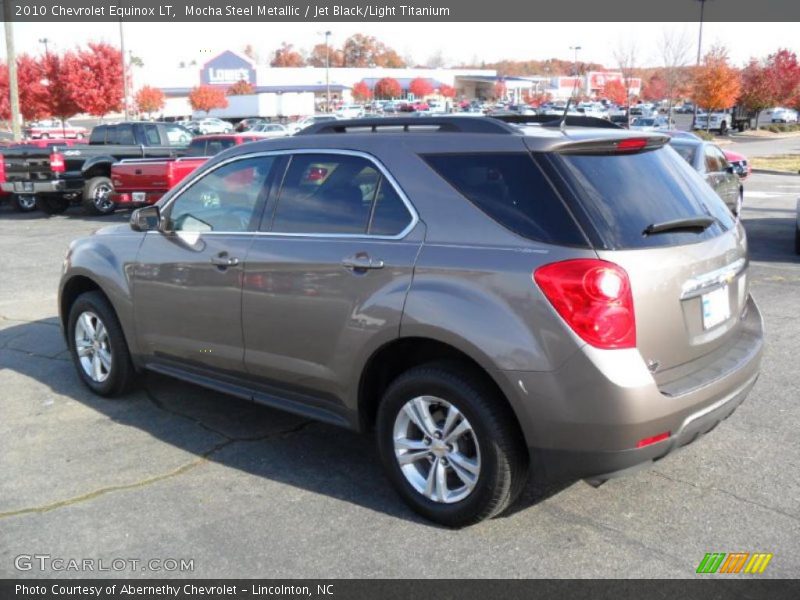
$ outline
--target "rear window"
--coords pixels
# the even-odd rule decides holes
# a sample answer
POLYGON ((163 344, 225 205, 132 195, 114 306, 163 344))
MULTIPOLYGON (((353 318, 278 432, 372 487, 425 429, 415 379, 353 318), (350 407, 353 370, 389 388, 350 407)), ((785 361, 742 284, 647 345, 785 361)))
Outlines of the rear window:
POLYGON ((441 176, 459 192, 489 216, 508 229, 526 238, 547 243, 576 246, 586 246, 587 242, 566 207, 528 153, 471 153, 467 154, 433 154, 423 156, 424 160, 441 176))
POLYGON ((670 146, 656 150, 624 155, 550 155, 553 165, 560 171, 588 221, 600 237, 604 247, 615 249, 658 247, 699 242, 718 236, 733 226, 733 217, 721 199, 687 163, 670 146), (648 225, 699 215, 715 217, 716 222, 701 233, 677 231, 646 236, 642 233, 648 225))

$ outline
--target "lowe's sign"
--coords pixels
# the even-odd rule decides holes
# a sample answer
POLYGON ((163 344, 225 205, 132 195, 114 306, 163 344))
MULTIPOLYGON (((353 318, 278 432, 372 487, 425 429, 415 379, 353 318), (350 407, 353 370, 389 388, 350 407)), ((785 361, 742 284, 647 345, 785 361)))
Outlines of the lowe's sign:
POLYGON ((226 51, 207 62, 203 67, 201 71, 201 83, 211 85, 231 85, 242 80, 252 85, 256 85, 256 72, 251 63, 238 55, 230 51, 226 51))

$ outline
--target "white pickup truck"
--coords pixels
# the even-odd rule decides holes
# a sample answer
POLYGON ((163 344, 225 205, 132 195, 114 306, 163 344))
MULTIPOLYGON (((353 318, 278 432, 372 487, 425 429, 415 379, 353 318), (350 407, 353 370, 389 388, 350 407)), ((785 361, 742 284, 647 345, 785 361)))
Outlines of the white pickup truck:
POLYGON ((694 130, 708 130, 718 132, 724 136, 731 127, 732 121, 732 115, 725 111, 718 111, 709 113, 698 113, 695 120, 694 130), (710 124, 708 121, 710 118, 710 124))

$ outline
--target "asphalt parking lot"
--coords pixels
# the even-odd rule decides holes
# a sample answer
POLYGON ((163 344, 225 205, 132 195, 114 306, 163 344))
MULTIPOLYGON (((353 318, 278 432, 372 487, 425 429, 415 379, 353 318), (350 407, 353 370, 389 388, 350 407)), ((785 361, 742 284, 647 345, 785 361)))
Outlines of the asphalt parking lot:
POLYGON ((752 291, 765 317, 768 340, 762 375, 750 397, 732 417, 703 439, 651 468, 595 489, 582 482, 529 489, 507 515, 458 532, 429 525, 408 510, 386 483, 369 439, 154 375, 143 376, 141 389, 122 399, 108 400, 93 396, 77 380, 56 321, 56 287, 67 242, 108 223, 126 221, 128 214, 90 220, 73 209, 63 216, 22 215, 0 208, 0 577, 86 575, 82 573, 15 569, 15 556, 41 554, 70 559, 194 559, 194 570, 188 573, 140 571, 92 575, 297 578, 320 577, 691 577, 706 552, 769 552, 775 555, 762 577, 796 577, 800 570, 800 405, 796 380, 800 334, 797 305, 800 294, 800 260, 793 254, 794 208, 800 193, 800 176, 755 175, 747 182, 743 217, 750 238, 752 291))

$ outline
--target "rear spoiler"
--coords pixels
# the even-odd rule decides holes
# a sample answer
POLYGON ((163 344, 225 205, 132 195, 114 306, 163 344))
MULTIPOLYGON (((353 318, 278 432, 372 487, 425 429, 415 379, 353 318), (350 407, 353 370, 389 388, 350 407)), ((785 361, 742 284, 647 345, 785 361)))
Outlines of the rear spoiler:
POLYGON ((658 149, 664 146, 671 140, 670 136, 664 135, 650 135, 646 136, 613 138, 567 142, 556 147, 555 151, 560 154, 598 155, 619 154, 629 154, 658 149))
MULTIPOLYGON (((532 124, 537 124, 549 127, 560 127, 562 118, 558 116, 548 115, 533 115, 501 114, 497 113, 488 115, 491 118, 499 120, 506 123, 519 125, 532 124)), ((623 129, 623 128, 609 120, 597 117, 581 115, 570 115, 568 114, 565 121, 565 126, 623 129)))

